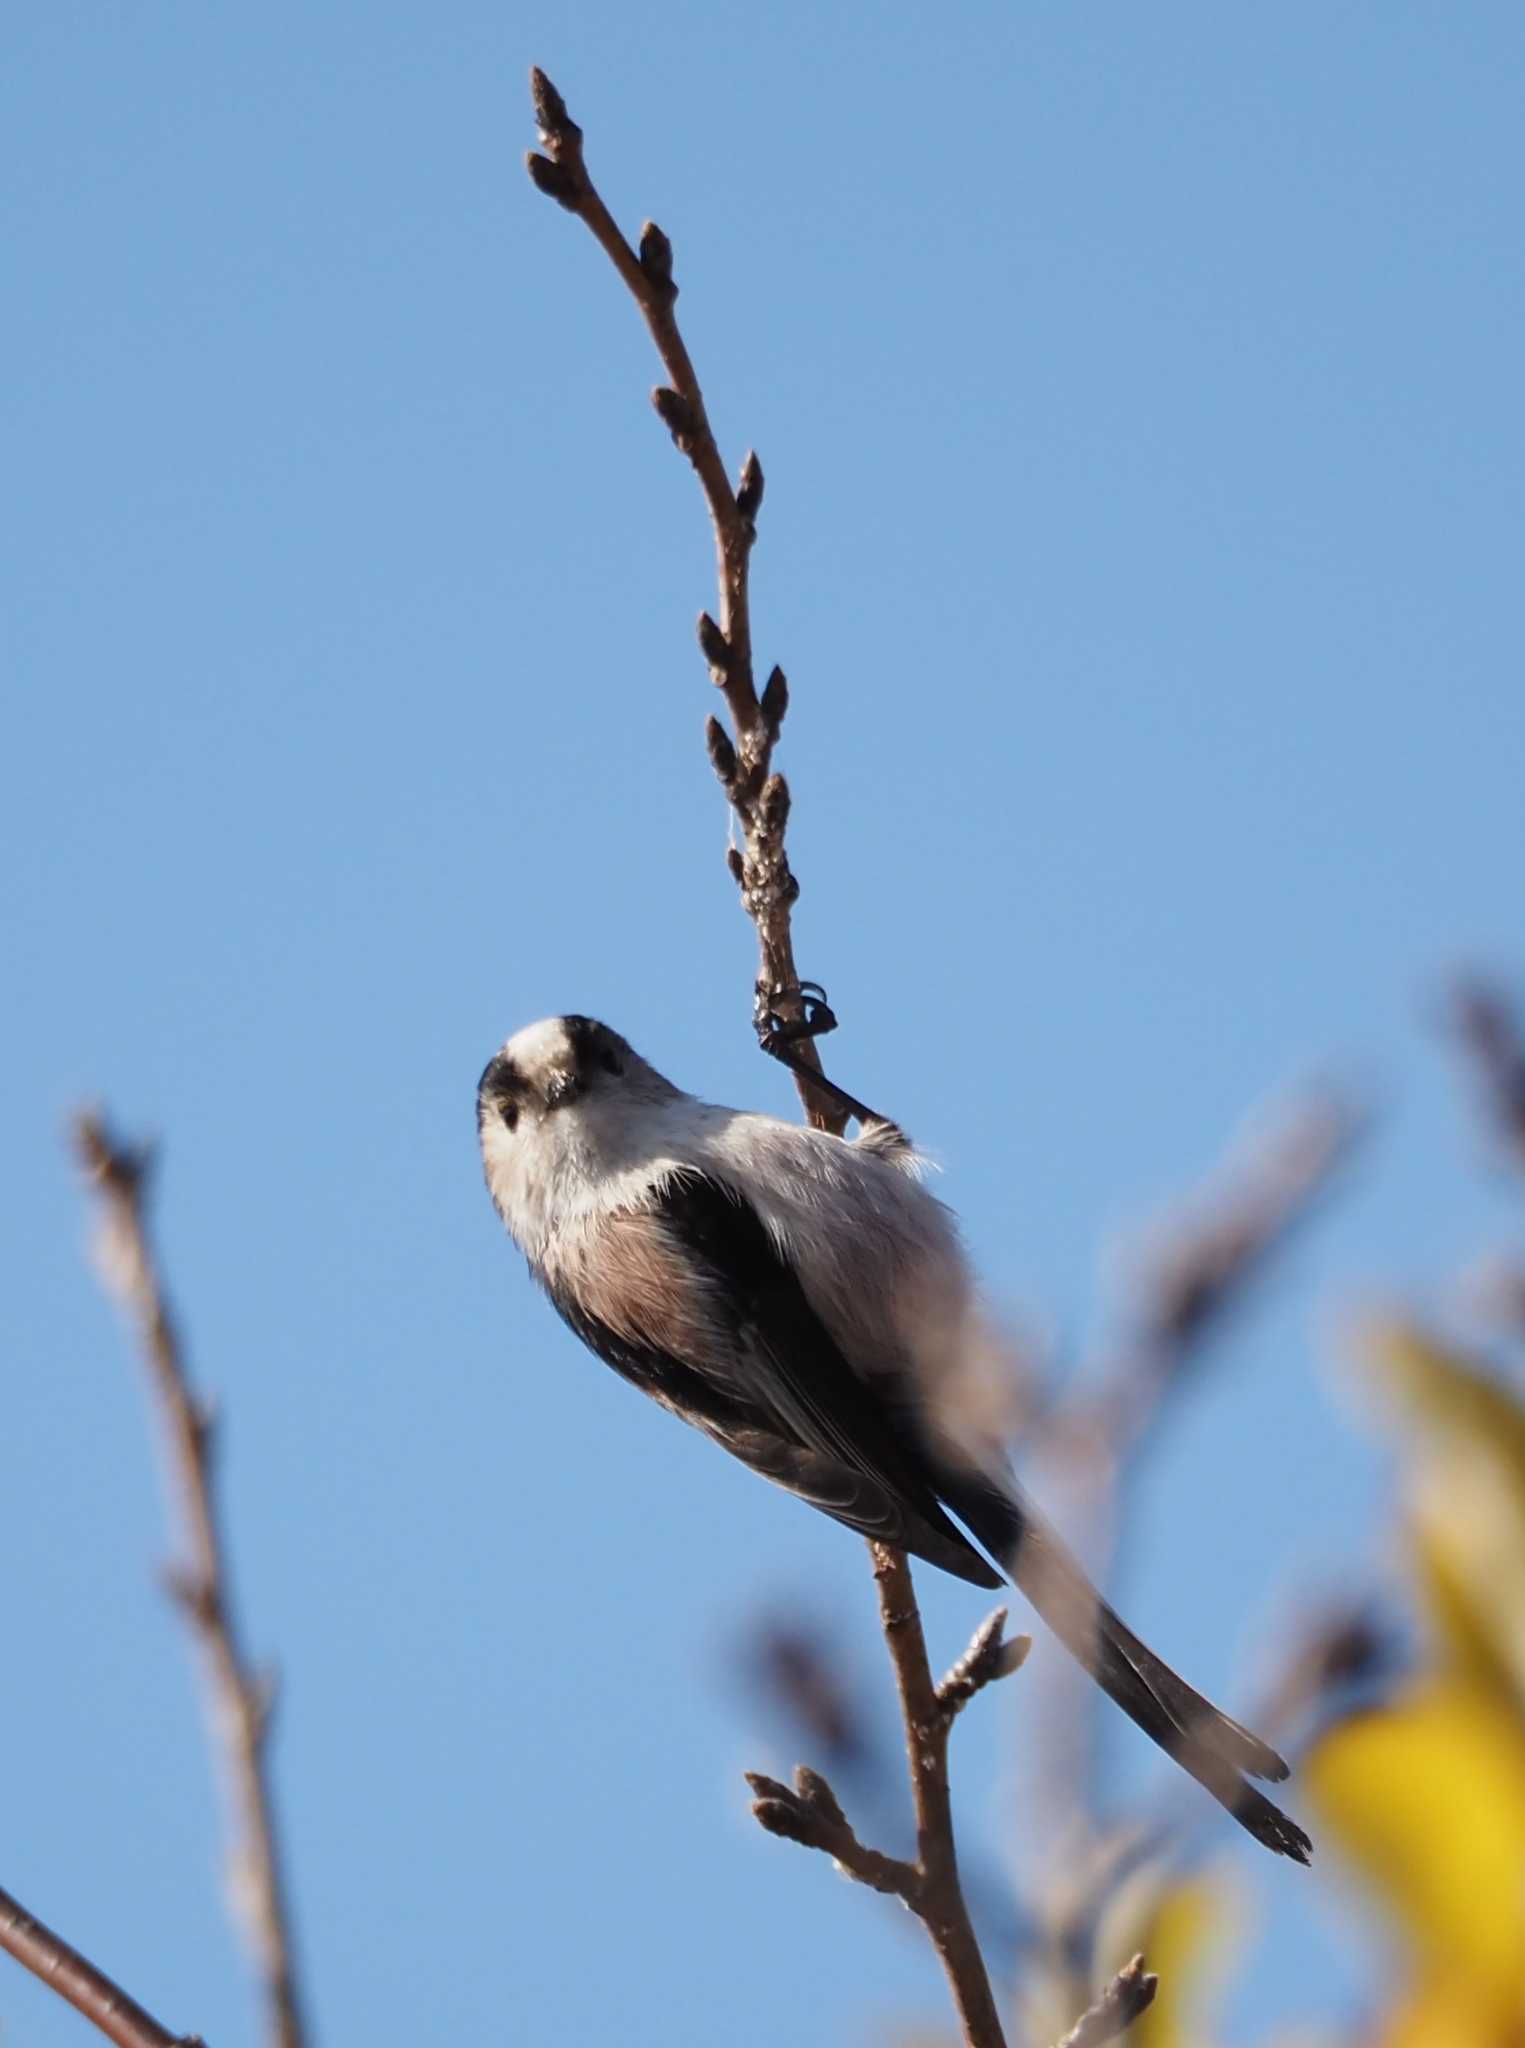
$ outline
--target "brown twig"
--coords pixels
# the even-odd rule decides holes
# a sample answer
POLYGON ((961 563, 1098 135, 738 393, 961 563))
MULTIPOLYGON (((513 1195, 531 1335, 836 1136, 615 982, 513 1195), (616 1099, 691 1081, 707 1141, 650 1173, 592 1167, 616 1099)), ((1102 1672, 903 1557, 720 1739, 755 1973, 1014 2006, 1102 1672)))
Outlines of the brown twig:
POLYGON ((766 1831, 830 1855, 846 1874, 880 1892, 913 1904, 918 1892, 920 1874, 915 1865, 868 1848, 859 1841, 826 1779, 808 1767, 798 1766, 793 1789, 761 1773, 747 1772, 744 1777, 754 1794, 753 1815, 766 1831))
POLYGON ((1059 2044, 1057 2048, 1099 2048, 1124 2033, 1153 2002, 1158 1986, 1158 1978, 1146 1970, 1143 1954, 1137 1954, 1116 1975, 1059 2044))
POLYGON ((871 1542, 881 1621, 894 1668, 906 1733, 917 1837, 918 1897, 911 1902, 937 1949, 960 2015, 968 2048, 1003 2048, 1004 2035, 959 1880, 948 1772, 948 1741, 958 1706, 943 1701, 933 1680, 908 1560, 902 1550, 871 1542))
POLYGON ((184 1352, 150 1234, 145 1208, 150 1158, 116 1140, 100 1117, 87 1113, 76 1124, 76 1149, 100 1201, 102 1266, 109 1287, 135 1326, 150 1376, 180 1514, 186 1559, 170 1570, 168 1585, 202 1653, 209 1691, 213 1732, 233 1816, 230 1890, 259 1974, 271 2048, 302 2048, 305 2036, 288 1897, 275 1818, 267 1751, 273 1703, 272 1678, 254 1668, 241 1642, 214 1482, 214 1417, 190 1385, 184 1352))
MULTIPOLYGON (((587 174, 582 133, 555 87, 538 67, 531 72, 532 98, 545 154, 529 153, 526 166, 535 185, 589 227, 638 305, 671 382, 652 392, 654 407, 699 478, 714 530, 719 582, 719 618, 699 614, 699 646, 731 717, 730 733, 712 716, 705 731, 710 760, 740 826, 742 844, 729 849, 728 863, 759 942, 758 1010, 798 1022, 804 1009, 792 944, 791 912, 799 893, 784 847, 790 800, 787 782, 772 767, 772 754, 789 702, 783 670, 773 668, 759 697, 755 683, 747 574, 763 492, 763 473, 755 453, 747 454, 733 490, 710 423, 698 379, 676 323, 672 246, 655 223, 646 222, 636 250, 625 238, 587 174)), ((947 1778, 947 1745, 953 1718, 972 1693, 1018 1663, 1022 1654, 986 1628, 940 1690, 933 1683, 907 1561, 897 1550, 871 1544, 884 1630, 895 1668, 907 1738, 918 1834, 918 1859, 909 1864, 861 1845, 824 1777, 801 1767, 792 1788, 750 1773, 758 1821, 771 1832, 826 1852, 853 1878, 903 1900, 925 1923, 949 1978, 969 2048, 1004 2048, 1002 2030, 959 1882, 947 1778)), ((810 1080, 821 1069, 814 1042, 806 1036, 791 1043, 802 1104, 815 1127, 841 1133, 848 1113, 810 1080)))
MULTIPOLYGON (((701 612, 697 626, 701 651, 730 714, 730 733, 712 716, 706 727, 708 753, 740 827, 741 845, 728 849, 728 864, 757 933, 760 957, 758 1003, 793 1022, 801 1013, 789 915, 800 891, 784 845, 791 798, 785 778, 772 769, 772 753, 788 706, 788 685, 782 669, 774 666, 759 697, 756 687, 749 601, 749 565, 763 493, 763 472, 755 453, 747 453, 733 489, 711 425, 696 373, 676 321, 672 246, 654 222, 644 224, 638 249, 631 247, 594 186, 585 165, 582 133, 553 84, 538 67, 531 72, 532 96, 545 154, 530 152, 526 164, 536 186, 584 222, 609 257, 642 314, 671 383, 652 392, 654 408, 698 476, 714 530, 719 588, 719 619, 701 612)), ((797 1072, 796 1083, 811 1123, 839 1132, 846 1120, 841 1108, 797 1072)), ((803 1038, 792 1049, 808 1070, 820 1071, 814 1043, 803 1038)))
POLYGON ((978 1690, 1020 1667, 1031 1641, 1024 1636, 1003 1642, 1004 1609, 988 1618, 940 1686, 934 1683, 907 1559, 898 1548, 870 1543, 882 1624, 895 1673, 905 1730, 916 1826, 917 1852, 914 1862, 885 1855, 860 1843, 828 1783, 817 1773, 800 1766, 792 1789, 757 1773, 746 1774, 755 1796, 753 1814, 767 1831, 830 1855, 847 1876, 902 1901, 925 1925, 947 1976, 969 2048, 1004 2048, 1004 2034, 960 1882, 952 1819, 948 1767, 949 1736, 957 1715, 978 1690))
POLYGON ((0 1889, 0 1946, 90 2021, 119 2048, 205 2048, 200 2036, 176 2034, 153 2017, 101 1970, 27 1910, 10 1894, 0 1889))

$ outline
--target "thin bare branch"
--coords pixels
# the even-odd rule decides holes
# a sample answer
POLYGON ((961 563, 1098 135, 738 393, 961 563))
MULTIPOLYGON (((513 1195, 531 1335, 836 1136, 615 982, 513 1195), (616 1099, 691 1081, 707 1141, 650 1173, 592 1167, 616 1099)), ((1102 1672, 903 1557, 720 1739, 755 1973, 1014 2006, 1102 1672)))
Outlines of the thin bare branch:
POLYGON ((179 2035, 159 2022, 86 1957, 29 1912, 10 1894, 0 1889, 0 1946, 91 2022, 119 2048, 205 2048, 200 2036, 179 2035))
POLYGON ((919 1883, 916 1899, 908 1901, 924 1924, 941 1960, 962 2022, 967 2048, 1004 2048, 1004 2036, 985 1966, 970 1920, 959 1877, 948 1773, 948 1745, 953 1719, 933 1680, 908 1560, 902 1550, 870 1542, 882 1625, 895 1673, 904 1724, 916 1822, 919 1883))
MULTIPOLYGON (((698 628, 701 652, 731 716, 730 737, 711 719, 707 735, 709 755, 740 827, 741 845, 729 849, 728 864, 759 942, 758 1004, 793 1022, 802 1014, 789 915, 800 890, 788 859, 785 841, 790 799, 786 780, 772 769, 772 756, 789 698, 783 670, 773 668, 760 697, 756 689, 749 591, 749 565, 763 493, 763 471, 755 453, 748 451, 733 489, 711 424, 698 378, 676 320, 672 244, 654 223, 646 222, 637 248, 632 248, 592 182, 584 158, 583 135, 551 81, 537 68, 531 71, 532 96, 545 154, 530 153, 526 164, 537 187, 585 222, 637 304, 670 381, 653 392, 653 406, 698 477, 714 532, 719 592, 719 619, 701 612, 698 628)), ((792 1049, 807 1071, 795 1075, 804 1108, 816 1127, 840 1132, 847 1120, 841 1107, 810 1084, 821 1063, 812 1039, 802 1038, 792 1049)))
POLYGON ((845 1874, 884 1894, 896 1896, 916 1910, 922 1876, 917 1866, 870 1849, 859 1841, 825 1778, 805 1766, 799 1766, 793 1789, 758 1772, 744 1774, 754 1794, 753 1815, 767 1832, 828 1854, 845 1874))
POLYGON ((262 1990, 270 2048, 303 2048, 305 2035, 290 1913, 267 1757, 273 1699, 272 1678, 254 1667, 241 1640, 214 1478, 214 1417, 193 1389, 145 1212, 150 1157, 118 1141, 98 1115, 85 1114, 76 1125, 76 1150, 99 1201, 101 1265, 107 1284, 136 1330, 153 1391, 179 1513, 185 1555, 169 1572, 169 1587, 200 1649, 208 1686, 214 1747, 223 1773, 232 1818, 230 1897, 251 1950, 262 1990))
MULTIPOLYGON (((528 170, 535 186, 583 221, 609 257, 643 316, 670 382, 653 392, 654 408, 698 476, 714 529, 720 597, 718 618, 701 612, 697 629, 701 653, 730 713, 731 733, 712 717, 706 725, 706 749, 741 829, 741 845, 728 851, 728 864, 759 937, 758 1016, 760 1024, 770 1011, 789 1025, 804 1021, 807 1005, 792 952, 791 911, 800 891, 786 856, 789 786, 772 767, 772 755, 790 699, 783 670, 774 667, 759 698, 755 681, 748 575, 765 481, 756 453, 748 453, 732 488, 676 318, 672 244, 655 223, 647 222, 633 250, 587 174, 582 133, 555 87, 538 67, 531 72, 532 96, 545 154, 530 153, 528 170)), ((862 1846, 825 1779, 802 1767, 792 1789, 752 1773, 755 1816, 767 1830, 829 1854, 849 1876, 902 1899, 924 1921, 948 1975, 969 2048, 1004 2048, 1001 2026, 959 1882, 947 1781, 947 1740, 958 1706, 1013 1653, 985 1647, 976 1673, 955 1666, 955 1691, 944 1700, 932 1680, 907 1560, 896 1550, 871 1544, 883 1623, 900 1690, 917 1822, 918 1860, 910 1865, 862 1846)), ((839 1090, 834 1098, 813 1078, 822 1072, 813 1038, 792 1038, 786 1051, 807 1115, 816 1127, 840 1133, 851 1115, 880 1132, 879 1143, 904 1142, 896 1131, 839 1090)), ((823 1001, 811 1007, 830 1018, 823 1001)))
POLYGON ((818 1773, 799 1767, 793 1789, 755 1772, 746 1774, 754 1796, 753 1814, 767 1831, 828 1854, 847 1876, 900 1900, 923 1922, 942 1963, 960 2016, 966 2048, 1005 2048, 1001 2024, 960 1881, 952 1819, 948 1771, 948 1738, 959 1710, 976 1691, 1021 1664, 1031 1639, 1002 1640, 1005 1611, 999 1609, 981 1628, 941 1686, 934 1683, 907 1559, 899 1549, 870 1543, 882 1623, 895 1674, 905 1732, 917 1836, 917 1859, 907 1862, 868 1848, 859 1841, 829 1785, 818 1773))
POLYGON ((1097 2048, 1123 2034, 1153 2002, 1158 1986, 1158 1978, 1146 1970, 1144 1956, 1138 1953, 1116 1975, 1059 2044, 1057 2048, 1097 2048))
POLYGON ((1334 1093, 1312 1090, 1290 1102, 1175 1220, 1154 1229, 1153 1245, 1136 1278, 1125 1332, 1106 1368, 1099 1391, 1058 1411, 1044 1433, 1045 1447, 1077 1447, 1086 1459, 1114 1468, 1138 1451, 1164 1402, 1194 1363, 1205 1338, 1230 1312, 1266 1262, 1306 1220, 1348 1157, 1364 1125, 1358 1109, 1334 1093))

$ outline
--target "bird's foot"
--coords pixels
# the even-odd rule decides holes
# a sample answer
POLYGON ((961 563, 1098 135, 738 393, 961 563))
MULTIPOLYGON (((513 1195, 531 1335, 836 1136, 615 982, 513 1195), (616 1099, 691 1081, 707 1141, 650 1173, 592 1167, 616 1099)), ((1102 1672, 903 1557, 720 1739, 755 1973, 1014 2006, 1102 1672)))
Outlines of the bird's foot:
POLYGON ((803 980, 790 988, 758 982, 753 1019, 761 1048, 805 1081, 807 1087, 824 1094, 860 1125, 864 1140, 872 1138, 875 1149, 891 1154, 909 1151, 909 1142, 894 1122, 875 1112, 821 1072, 818 1066, 802 1058, 794 1047, 837 1029, 838 1021, 821 984, 803 980), (782 1004, 798 1005, 799 1016, 786 1018, 778 1006, 782 1004))
POLYGON ((812 981, 802 981, 791 987, 758 982, 754 1010, 754 1024, 761 1048, 778 1058, 783 1048, 829 1033, 837 1028, 838 1021, 822 986, 812 981), (792 1007, 798 1003, 799 1015, 786 1019, 779 1006, 785 1003, 792 1007))

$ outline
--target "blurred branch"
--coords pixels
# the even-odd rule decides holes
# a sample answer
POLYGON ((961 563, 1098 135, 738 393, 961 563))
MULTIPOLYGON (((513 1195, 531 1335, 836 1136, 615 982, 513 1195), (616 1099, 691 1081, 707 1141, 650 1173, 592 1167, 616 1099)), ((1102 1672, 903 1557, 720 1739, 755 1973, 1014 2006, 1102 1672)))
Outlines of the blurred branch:
POLYGON ((100 1265, 109 1288, 136 1329, 151 1382, 183 1531, 187 1559, 168 1572, 168 1587, 201 1650, 209 1689, 213 1737, 235 1819, 229 1882, 233 1907, 245 1930, 263 1990, 271 2048, 302 2048, 305 2039, 291 1922, 266 1756, 275 1688, 270 1674, 255 1671, 241 1642, 214 1480, 214 1417, 193 1391, 146 1217, 150 1156, 115 1139, 100 1116, 85 1114, 76 1125, 76 1150, 100 1202, 100 1265))
POLYGON ((1276 1742, 1291 1741, 1298 1729, 1354 1687, 1368 1687, 1397 1669, 1398 1653, 1393 1632, 1374 1597, 1349 1598, 1310 1612, 1293 1640, 1288 1656, 1254 1712, 1254 1724, 1276 1742))
POLYGON ((1204 1341, 1238 1303, 1250 1282, 1306 1219, 1349 1154, 1364 1124, 1355 1106, 1331 1092, 1310 1091, 1286 1106, 1239 1158, 1231 1160, 1174 1224, 1157 1230, 1136 1282, 1129 1329, 1095 1396, 1077 1402, 1058 1417, 1060 1430, 1100 1443, 1113 1465, 1131 1453, 1147 1433, 1161 1406, 1196 1360, 1204 1341))
POLYGON ((829 1760, 848 1769, 876 1762, 870 1728, 826 1643, 813 1629, 782 1615, 760 1618, 747 1630, 745 1662, 749 1678, 770 1693, 791 1720, 825 1751, 829 1760))
POLYGON ((1158 1978, 1146 1970, 1144 1955, 1138 1954, 1116 1975, 1059 2044, 1057 2048, 1097 2048, 1123 2034, 1153 2001, 1158 1987, 1158 1978))
POLYGON ((1499 990, 1481 979, 1462 979, 1454 989, 1451 1007, 1453 1026, 1478 1078, 1489 1120, 1505 1154, 1517 1170, 1525 1170, 1525 1035, 1513 1008, 1499 990))
POLYGON ((155 2019, 103 1972, 46 1925, 26 1911, 14 1897, 0 1889, 0 1946, 90 2021, 119 2048, 206 2048, 200 2036, 178 2035, 155 2019))
POLYGON ((1511 1248, 1480 1254, 1459 1275, 1459 1292, 1462 1306, 1468 1314, 1492 1330, 1518 1343, 1525 1335, 1525 1261, 1520 1252, 1511 1248))
MULTIPOLYGON (((712 716, 706 727, 708 754, 741 829, 741 845, 728 848, 728 865, 758 935, 760 959, 758 1006, 796 1022, 802 1013, 789 917, 799 891, 784 845, 791 798, 785 778, 771 769, 772 755, 788 705, 788 685, 782 669, 774 666, 759 697, 755 684, 749 597, 749 565, 763 493, 763 472, 755 453, 747 453, 733 489, 705 408, 702 391, 676 321, 672 245, 656 223, 645 222, 637 249, 632 249, 591 181, 583 155, 583 136, 554 85, 537 67, 531 71, 532 98, 545 154, 529 153, 526 164, 535 186, 584 222, 604 250, 637 304, 671 382, 652 391, 653 405, 679 450, 695 469, 709 511, 717 552, 719 619, 699 614, 699 646, 731 717, 730 733, 712 716)), ((840 1109, 797 1072, 797 1086, 811 1123, 840 1133, 846 1119, 840 1109)), ((813 1041, 801 1039, 793 1050, 807 1069, 820 1071, 813 1041)))
MULTIPOLYGON (((545 154, 530 152, 526 165, 536 187, 586 224, 635 300, 671 381, 652 393, 654 408, 698 476, 714 530, 719 582, 719 619, 699 614, 699 646, 730 714, 731 732, 712 716, 706 728, 708 755, 741 830, 741 845, 728 849, 728 865, 759 938, 756 1021, 772 1012, 790 1024, 804 1021, 807 1008, 793 955, 791 913, 799 892, 784 846, 791 797, 786 782, 770 765, 789 699, 785 674, 775 666, 759 696, 755 686, 748 577, 763 489, 762 468, 754 452, 744 458, 735 489, 728 479, 693 366, 676 323, 672 245, 658 226, 647 221, 633 250, 587 174, 582 133, 555 87, 538 67, 531 72, 532 98, 545 154)), ((998 1652, 989 1646, 959 1682, 968 1690, 945 1705, 933 1683, 907 1561, 899 1551, 871 1544, 883 1623, 900 1690, 917 1822, 918 1858, 910 1865, 859 1844, 825 1778, 801 1768, 793 1787, 750 1773, 756 1818, 769 1831, 822 1850, 859 1881, 903 1899, 926 1925, 949 1979, 970 2048, 1004 2048, 1001 2026, 959 1882, 947 1781, 947 1739, 958 1704, 997 1673, 998 1652)), ((811 1124, 840 1134, 848 1117, 812 1080, 821 1065, 811 1037, 792 1041, 797 1085, 811 1124)))

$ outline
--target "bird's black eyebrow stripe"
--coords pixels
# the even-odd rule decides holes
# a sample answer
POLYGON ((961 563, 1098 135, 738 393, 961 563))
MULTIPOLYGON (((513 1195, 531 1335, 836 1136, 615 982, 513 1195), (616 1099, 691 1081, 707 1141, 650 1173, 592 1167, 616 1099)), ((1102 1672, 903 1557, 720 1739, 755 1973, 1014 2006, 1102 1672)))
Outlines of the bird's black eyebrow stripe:
POLYGON ((572 1054, 574 1071, 582 1075, 597 1050, 600 1037, 604 1029, 595 1019, 579 1014, 571 1014, 563 1017, 562 1021, 566 1028, 572 1054))
POLYGON ((480 1078, 478 1089, 479 1099, 521 1099, 527 1091, 527 1082, 514 1061, 503 1052, 499 1052, 489 1061, 480 1078))

